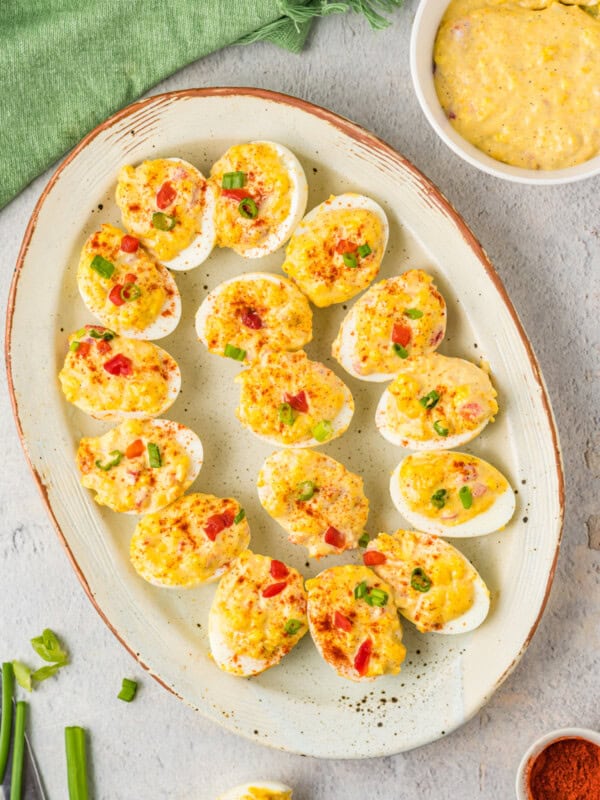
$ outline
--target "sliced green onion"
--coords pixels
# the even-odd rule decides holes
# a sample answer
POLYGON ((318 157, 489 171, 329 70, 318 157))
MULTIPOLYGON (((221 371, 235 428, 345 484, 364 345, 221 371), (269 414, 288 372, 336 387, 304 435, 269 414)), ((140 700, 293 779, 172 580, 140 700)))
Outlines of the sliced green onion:
POLYGON ((295 411, 290 404, 285 402, 279 405, 278 412, 279 421, 289 426, 293 425, 297 416, 295 411))
POLYGON ((177 223, 177 219, 162 212, 154 212, 152 216, 152 226, 156 229, 163 231, 169 231, 173 229, 177 223))
POLYGON ((21 800, 22 796, 22 789, 23 769, 25 745, 25 726, 27 710, 27 703, 23 701, 16 702, 15 723, 15 727, 13 743, 12 769, 11 773, 10 794, 10 800, 21 800))
POLYGON ((241 171, 236 171, 232 172, 224 173, 222 179, 222 188, 227 189, 233 189, 242 188, 246 182, 246 173, 241 171))
POLYGON ((158 468, 162 466, 160 451, 158 446, 154 443, 150 442, 147 446, 150 467, 154 468, 158 468))
POLYGON ((33 680, 39 682, 43 681, 52 676, 64 665, 60 663, 56 663, 43 666, 34 671, 31 676, 33 680))
POLYGON ((368 243, 359 246, 357 250, 358 254, 361 258, 363 258, 371 254, 373 252, 372 251, 368 243))
POLYGON ((377 588, 371 588, 368 592, 364 599, 368 605, 373 606, 382 607, 386 605, 389 597, 388 593, 381 589, 377 588))
POLYGON ((242 361, 246 358, 246 350, 239 348, 227 343, 224 350, 224 355, 235 360, 242 361))
POLYGON ((356 255, 353 253, 346 252, 348 253, 343 253, 343 260, 346 267, 354 269, 358 267, 358 261, 356 255))
POLYGON ((431 502, 434 507, 438 509, 442 509, 445 505, 448 493, 447 490, 442 488, 436 491, 431 497, 431 502))
POLYGON ((459 498, 464 509, 470 509, 473 502, 473 498, 471 490, 468 486, 463 486, 459 491, 459 498))
POLYGON ((99 255, 96 255, 92 260, 90 264, 90 268, 98 273, 102 277, 109 280, 115 271, 115 266, 111 262, 99 255))
POLYGON ((411 587, 417 591, 424 593, 428 592, 431 587, 432 583, 431 579, 427 575, 422 568, 418 567, 411 572, 411 587))
POLYGON ((234 518, 234 524, 238 524, 246 517, 246 513, 244 509, 240 508, 237 514, 234 518))
POLYGON ((118 450, 113 450, 108 455, 112 457, 103 465, 100 460, 96 460, 95 464, 97 468, 103 471, 108 471, 112 468, 119 465, 124 455, 124 453, 118 450))
POLYGON ((121 690, 117 696, 119 700, 120 699, 126 702, 131 702, 135 697, 137 690, 138 682, 123 677, 121 690))
POLYGON ((43 660, 60 665, 66 664, 68 659, 68 653, 61 645, 60 641, 55 633, 50 629, 45 629, 41 635, 30 640, 32 646, 35 651, 43 660))
POLYGON ((411 319, 418 319, 423 316, 423 312, 416 308, 406 308, 403 313, 411 319))
POLYGON ((440 420, 434 421, 433 427, 434 431, 439 435, 443 437, 448 437, 449 429, 443 426, 440 420))
POLYGON ((14 674, 12 665, 9 661, 2 664, 2 698, 0 724, 0 786, 3 782, 9 755, 13 710, 14 674))
POLYGON ((141 296, 142 292, 141 288, 137 284, 133 282, 129 282, 124 284, 120 291, 120 298, 126 302, 130 302, 137 299, 141 296))
POLYGON ((422 406, 427 409, 431 409, 436 406, 440 398, 440 396, 437 391, 433 390, 432 391, 420 398, 419 401, 422 406))
POLYGON ((13 659, 12 665, 15 679, 20 686, 28 692, 32 692, 32 671, 28 666, 21 662, 13 659))
POLYGON ((408 351, 403 346, 398 343, 393 343, 393 349, 396 355, 402 359, 406 359, 408 356, 408 351))
POLYGON ((360 537, 358 541, 358 543, 359 547, 364 548, 367 546, 370 541, 370 537, 368 533, 364 532, 360 537))
POLYGON ((368 593, 368 589, 366 581, 362 581, 362 582, 356 585, 354 591, 354 595, 355 599, 361 599, 365 597, 368 593))
POLYGON ((75 333, 76 338, 80 339, 87 335, 87 329, 84 327, 80 329, 75 333))
POLYGON ((69 349, 71 352, 75 352, 78 350, 80 343, 79 341, 74 341, 70 343, 69 349))
POLYGON ((258 215, 258 207, 256 203, 253 199, 248 197, 243 199, 238 206, 239 213, 245 218, 250 219, 255 219, 258 215))
POLYGON ((291 635, 295 635, 303 626, 303 622, 299 620, 295 619, 289 619, 285 624, 284 629, 285 633, 291 635))
POLYGON ((67 768, 69 800, 88 800, 89 796, 88 791, 87 765, 85 735, 84 729, 79 726, 65 727, 65 741, 67 768))
POLYGON ((327 420, 321 420, 312 430, 311 432, 314 438, 319 442, 323 442, 331 438, 333 431, 333 426, 331 422, 327 420))
MULTIPOLYGON (((92 338, 97 339, 101 339, 105 341, 109 341, 115 338, 117 334, 113 331, 108 329, 100 331, 93 328, 86 332, 92 338)), ((81 336, 85 335, 86 331, 85 328, 81 336)), ((76 335, 80 335, 79 333, 76 335)))
POLYGON ((310 500, 313 496, 317 488, 315 483, 309 480, 298 483, 296 487, 298 491, 297 500, 302 502, 310 500))

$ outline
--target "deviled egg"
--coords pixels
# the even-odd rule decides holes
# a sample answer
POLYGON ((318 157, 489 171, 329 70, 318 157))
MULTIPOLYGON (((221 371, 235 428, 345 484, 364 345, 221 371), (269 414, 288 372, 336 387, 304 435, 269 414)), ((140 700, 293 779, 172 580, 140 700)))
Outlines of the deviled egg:
POLYGON ((385 674, 398 674, 407 650, 402 643, 402 631, 390 586, 382 579, 367 567, 352 565, 329 568, 306 582, 308 594, 308 616, 311 635, 322 657, 341 677, 355 681, 368 681, 385 674))
POLYGON ((372 569, 391 586, 394 600, 399 612, 416 626, 420 632, 434 632, 444 634, 454 634, 468 632, 478 627, 488 615, 490 602, 488 589, 476 570, 461 552, 439 537, 418 531, 398 530, 392 534, 381 533, 370 542, 363 556, 364 563, 372 569))
POLYGON ((86 241, 82 251, 77 272, 77 283, 82 298, 86 306, 103 324, 119 333, 133 338, 156 339, 169 335, 176 327, 181 317, 181 300, 175 281, 167 269, 153 259, 144 249, 136 237, 126 234, 112 225, 105 224, 86 241))
POLYGON ((346 301, 365 289, 377 275, 387 245, 389 229, 386 215, 382 208, 370 198, 354 193, 347 193, 337 196, 333 196, 310 211, 295 230, 286 250, 286 258, 281 270, 289 275, 316 306, 323 307, 346 301))
POLYGON ((433 283, 433 278, 424 271, 415 269, 398 276, 384 280, 373 286, 355 303, 342 322, 338 335, 332 346, 332 354, 350 375, 362 380, 380 382, 389 380, 403 368, 403 360, 410 357, 420 356, 434 351, 443 339, 446 327, 446 303, 433 283))
POLYGON ((129 233, 138 238, 150 253, 165 266, 174 270, 188 270, 197 267, 209 256, 215 244, 216 234, 214 217, 215 203, 212 188, 200 171, 188 162, 178 158, 163 158, 145 161, 136 167, 127 165, 122 167, 119 173, 116 191, 116 201, 121 211, 123 224, 129 233))
POLYGON ((221 578, 209 614, 209 639, 212 656, 222 670, 238 676, 256 675, 277 664, 298 642, 308 630, 306 612, 306 595, 302 574, 280 561, 245 550, 239 557, 230 571, 221 578))
POLYGON ((247 548, 250 540, 250 530, 244 509, 233 498, 221 498, 205 494, 191 494, 182 496, 160 511, 144 516, 137 525, 130 544, 130 560, 140 576, 154 585, 167 587, 188 588, 216 580, 229 569, 241 552, 247 548))
POLYGON ((289 449, 275 452, 266 459, 259 473, 257 482, 258 496, 263 507, 288 533, 290 542, 307 547, 309 556, 318 558, 358 547, 358 539, 363 534, 369 511, 369 502, 364 494, 362 478, 346 469, 342 464, 330 457, 309 449, 289 449))
POLYGON ((163 419, 132 420, 127 420, 101 436, 84 438, 80 442, 77 454, 77 465, 81 474, 81 485, 95 492, 95 501, 118 512, 137 514, 153 513, 165 507, 182 495, 197 477, 203 463, 203 449, 199 437, 188 428, 178 423, 163 419))
POLYGON ((292 353, 266 352, 259 362, 237 375, 235 379, 241 386, 240 401, 236 414, 240 422, 260 438, 273 444, 294 447, 317 446, 342 435, 349 425, 354 411, 354 402, 350 390, 335 374, 321 363, 309 360, 303 350, 292 353))
POLYGON ((248 364, 252 363, 265 351, 296 351, 312 340, 312 312, 307 299, 290 280, 268 273, 248 273, 222 283, 206 296, 196 315, 196 331, 199 338, 211 353, 236 359, 248 364))
POLYGON ((216 800, 292 800, 292 790, 290 787, 278 782, 265 781, 260 781, 244 784, 234 787, 221 795, 216 800))
POLYGON ((495 391, 487 371, 463 359, 432 354, 406 360, 401 370, 383 394, 377 408, 375 420, 380 433, 393 444, 416 450, 450 449, 465 443, 476 437, 494 417, 498 410, 495 391))
POLYGON ((233 146, 212 166, 210 179, 216 198, 216 215, 217 245, 227 247, 247 258, 258 258, 274 252, 285 243, 294 230, 305 211, 308 191, 305 174, 296 156, 284 146, 270 141, 254 141, 233 146))
POLYGON ((433 451, 410 454, 395 468, 390 481, 390 491, 393 502, 408 522, 420 531, 451 537, 471 537, 487 534, 503 528, 511 518, 515 509, 515 495, 506 478, 491 464, 473 455, 452 451, 433 451))
POLYGON ((181 374, 177 363, 166 351, 151 343, 121 336, 102 326, 87 325, 69 336, 69 348, 62 368, 58 377, 66 399, 88 414, 97 419, 116 420, 127 418, 146 418, 160 415, 170 407, 177 397, 181 387, 181 374))

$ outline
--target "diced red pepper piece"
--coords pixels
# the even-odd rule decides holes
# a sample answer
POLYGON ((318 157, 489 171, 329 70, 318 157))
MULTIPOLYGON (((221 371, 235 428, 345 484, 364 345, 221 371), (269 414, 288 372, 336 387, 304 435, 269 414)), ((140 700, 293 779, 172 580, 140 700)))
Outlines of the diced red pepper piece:
POLYGON ((131 359, 130 359, 122 354, 117 354, 103 365, 104 368, 110 375, 127 377, 133 375, 133 365, 131 359))
POLYGON ((306 414, 309 410, 306 392, 303 390, 295 395, 291 395, 290 393, 285 393, 284 397, 284 401, 290 405, 295 410, 306 414))
POLYGON ((254 310, 250 309, 246 309, 241 316, 241 320, 244 325, 249 328, 255 330, 260 330, 263 326, 262 319, 254 310))
POLYGON ((483 412, 483 408, 480 404, 475 402, 471 402, 463 405, 458 409, 460 415, 470 420, 474 420, 481 416, 483 412))
POLYGON ((156 203, 159 209, 164 210, 170 206, 177 196, 177 192, 170 182, 166 181, 159 189, 156 196, 156 203))
POLYGON ((342 614, 336 610, 334 616, 334 624, 336 628, 349 632, 352 630, 352 623, 349 618, 342 614))
POLYGON ((266 598, 270 598, 275 596, 282 592, 286 588, 287 584, 285 581, 272 584, 266 587, 262 592, 262 596, 266 598))
POLYGON ((111 290, 109 294, 109 300, 117 306, 123 305, 126 301, 121 297, 121 292, 124 286, 120 284, 116 284, 111 290))
POLYGON ((75 351, 78 356, 82 356, 84 357, 88 355, 91 349, 91 344, 88 342, 84 342, 80 342, 76 351, 75 351))
POLYGON ((363 561, 366 566, 371 566, 380 565, 386 563, 386 556, 382 553, 375 550, 371 550, 364 553, 363 557, 363 561))
POLYGON ((96 343, 98 351, 102 354, 105 354, 113 349, 112 348, 109 342, 102 339, 98 339, 96 343))
POLYGON ((370 659, 372 652, 372 642, 370 639, 366 639, 360 646, 356 654, 354 661, 354 667, 360 676, 364 676, 367 672, 370 659))
POLYGON ((127 274, 124 279, 124 283, 136 283, 137 279, 137 276, 133 274, 127 274))
POLYGON ((208 518, 204 530, 207 536, 211 541, 215 541, 217 535, 226 528, 231 527, 234 521, 234 514, 228 510, 222 513, 214 515, 208 518))
POLYGON ((270 573, 273 578, 280 579, 287 577, 289 574, 289 569, 283 562, 272 559, 270 567, 270 573))
POLYGON ((230 527, 234 524, 235 514, 230 510, 225 510, 221 515, 224 522, 226 528, 230 527))
POLYGON ((340 239, 335 248, 336 253, 341 254, 350 253, 354 253, 357 249, 357 245, 348 240, 340 239))
POLYGON ((222 189, 221 194, 223 197, 233 199, 239 202, 247 198, 254 199, 247 189, 241 188, 234 189, 222 189))
POLYGON ((325 542, 336 548, 342 548, 345 543, 345 535, 333 527, 329 527, 326 532, 324 536, 325 542))
POLYGON ((145 449, 144 443, 141 439, 137 439, 130 444, 127 448, 125 452, 126 458, 133 458, 142 455, 145 449))
POLYGON ((128 235, 124 235, 121 241, 120 249, 125 252, 130 253, 136 252, 139 246, 139 240, 135 237, 128 235))
POLYGON ((396 323, 393 325, 392 338, 392 342, 399 344, 404 347, 410 342, 412 332, 410 327, 406 325, 400 323, 396 323))

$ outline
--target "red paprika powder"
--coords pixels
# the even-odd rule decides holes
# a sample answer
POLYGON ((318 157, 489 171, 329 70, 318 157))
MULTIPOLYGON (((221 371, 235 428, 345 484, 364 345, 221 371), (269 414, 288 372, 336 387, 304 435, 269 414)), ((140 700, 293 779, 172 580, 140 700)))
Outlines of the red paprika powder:
POLYGON ((600 747, 592 742, 581 738, 564 738, 551 743, 540 753, 530 761, 527 773, 529 800, 600 800, 600 747))

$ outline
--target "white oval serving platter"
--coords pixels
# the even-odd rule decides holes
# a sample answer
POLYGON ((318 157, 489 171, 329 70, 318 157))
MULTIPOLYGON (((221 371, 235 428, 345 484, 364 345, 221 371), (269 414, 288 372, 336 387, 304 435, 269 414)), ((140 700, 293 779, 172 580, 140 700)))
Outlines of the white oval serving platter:
MULTIPOLYGON (((561 532, 563 487, 558 441, 542 377, 519 320, 483 250, 450 204, 411 164, 375 136, 332 113, 294 98, 256 89, 195 89, 153 97, 126 108, 87 136, 59 168, 40 199, 26 233, 13 282, 7 321, 7 364, 16 420, 29 462, 60 537, 90 599, 118 638, 159 681, 205 716, 252 740, 298 753, 331 758, 377 757, 416 747, 447 734, 475 714, 516 664, 537 626, 551 585, 561 532), (184 592, 160 590, 139 579, 128 561, 128 545, 136 519, 99 508, 79 485, 74 456, 79 437, 103 431, 109 426, 90 419, 63 401, 57 379, 69 333, 91 320, 79 298, 75 277, 79 252, 85 240, 101 222, 120 223, 113 193, 119 167, 154 157, 181 157, 204 172, 231 144, 264 138, 285 144, 299 157, 309 179, 309 209, 333 194, 356 190, 382 204, 390 220, 390 239, 379 278, 419 266, 431 271, 449 306, 448 332, 440 352, 490 362, 501 408, 496 422, 466 448, 497 466, 518 491, 516 516, 504 531, 459 543, 493 593, 490 616, 478 631, 456 637, 424 636, 404 624, 407 658, 400 675, 357 685, 338 678, 320 658, 308 635, 279 666, 253 679, 238 679, 220 671, 211 660, 207 644, 207 615, 215 585, 184 592)), ((179 328, 163 342, 183 370, 182 392, 168 415, 201 435, 206 463, 191 490, 238 498, 248 513, 254 550, 288 561, 308 577, 335 563, 360 560, 359 553, 309 563, 302 548, 294 547, 259 505, 254 480, 271 448, 240 427, 235 418, 237 362, 210 356, 196 338, 193 315, 208 292, 224 280, 258 267, 227 250, 216 250, 199 269, 175 275, 182 296, 183 314, 179 328)), ((356 400, 356 412, 348 432, 322 449, 364 477, 372 512, 366 529, 372 534, 406 526, 388 495, 389 475, 404 453, 378 436, 373 417, 383 385, 357 381, 344 373, 330 355, 330 347, 350 303, 315 311, 314 340, 306 349, 309 357, 324 361, 348 383, 356 400)), ((260 260, 260 270, 278 272, 284 257, 283 250, 260 260)))

